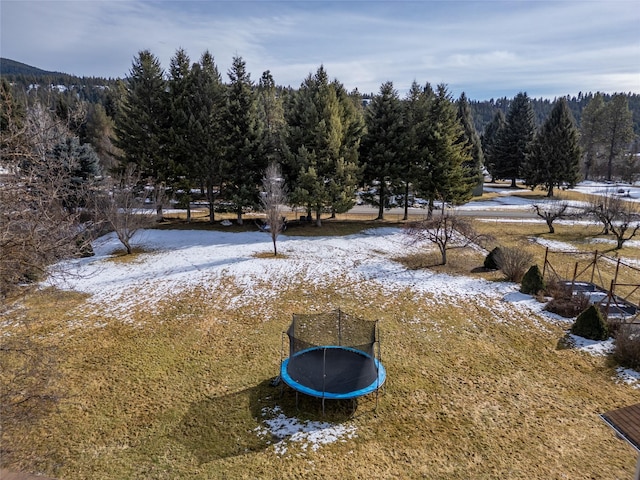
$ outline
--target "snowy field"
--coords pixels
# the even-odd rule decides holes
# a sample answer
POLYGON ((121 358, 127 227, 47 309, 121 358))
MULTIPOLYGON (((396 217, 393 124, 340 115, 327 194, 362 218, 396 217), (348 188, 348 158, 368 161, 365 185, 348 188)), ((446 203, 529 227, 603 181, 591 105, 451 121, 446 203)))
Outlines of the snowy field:
MULTIPOLYGON (((294 278, 317 284, 336 279, 354 292, 372 282, 391 292, 402 287, 435 294, 439 300, 460 303, 471 298, 495 312, 497 322, 512 316, 525 315, 538 317, 541 326, 546 322, 562 323, 569 327, 572 322, 543 311, 543 305, 531 297, 518 292, 519 285, 503 282, 492 282, 476 278, 440 274, 425 270, 408 270, 392 259, 425 245, 410 245, 401 229, 388 227, 368 230, 358 234, 341 237, 308 237, 280 236, 278 251, 287 257, 285 261, 255 256, 273 251, 270 236, 262 232, 233 233, 216 231, 152 230, 140 231, 133 239, 132 245, 144 249, 132 262, 113 261, 112 255, 123 248, 114 234, 108 234, 94 243, 95 256, 65 264, 65 276, 52 276, 50 282, 56 286, 91 294, 86 309, 128 321, 128 313, 133 306, 151 309, 168 294, 177 295, 196 286, 214 287, 225 279, 232 279, 242 290, 241 296, 226 299, 229 308, 242 303, 246 297, 267 300, 294 278)), ((337 426, 320 422, 301 422, 294 418, 288 418, 280 412, 263 412, 265 429, 255 432, 260 436, 270 435, 279 441, 275 443, 276 452, 285 453, 287 442, 298 442, 313 449, 322 444, 346 439, 357 434, 350 425, 337 426)), ((605 355, 611 352, 613 341, 595 342, 570 335, 572 346, 595 355, 605 355)), ((640 389, 640 373, 619 368, 617 382, 626 382, 640 389)), ((495 201, 501 206, 522 207, 521 200, 505 195, 495 201)), ((547 245, 554 249, 570 250, 570 245, 547 240, 547 245)))

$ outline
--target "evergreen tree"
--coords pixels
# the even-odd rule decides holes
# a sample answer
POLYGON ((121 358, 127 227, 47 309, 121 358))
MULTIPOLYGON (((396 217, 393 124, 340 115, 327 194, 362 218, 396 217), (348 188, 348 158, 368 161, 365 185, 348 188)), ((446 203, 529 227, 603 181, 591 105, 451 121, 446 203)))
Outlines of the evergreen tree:
POLYGON ((268 70, 263 73, 258 85, 257 92, 257 106, 258 116, 262 126, 263 137, 261 142, 264 154, 269 164, 281 164, 284 160, 287 154, 286 138, 287 128, 284 112, 284 105, 281 91, 279 91, 271 74, 268 70))
POLYGON ((362 173, 359 159, 360 143, 365 130, 364 118, 358 95, 353 96, 348 93, 342 84, 335 79, 331 85, 335 91, 339 108, 340 125, 338 132, 340 139, 337 159, 333 168, 332 178, 329 185, 330 191, 330 206, 332 219, 338 213, 345 213, 355 205, 355 195, 357 186, 362 173))
POLYGON ((631 114, 628 107, 628 103, 626 95, 620 94, 616 94, 605 106, 603 113, 603 139, 607 163, 606 180, 612 181, 614 162, 620 159, 624 153, 628 151, 629 144, 633 138, 633 127, 631 114))
POLYGON ((493 181, 496 176, 496 160, 497 154, 496 149, 497 141, 506 125, 506 119, 502 110, 496 110, 492 120, 487 125, 482 136, 481 140, 485 162, 485 165, 493 181))
POLYGON ((400 178, 405 187, 404 204, 404 220, 408 220, 408 203, 410 188, 415 186, 415 179, 420 170, 418 149, 419 141, 419 132, 422 131, 423 123, 428 121, 428 117, 430 102, 434 100, 435 95, 431 86, 427 83, 425 87, 421 87, 414 79, 404 103, 404 121, 405 125, 404 132, 402 136, 402 154, 400 168, 400 178))
POLYGON ((584 176, 585 180, 589 180, 591 176, 593 167, 597 164, 599 159, 602 155, 603 131, 603 122, 602 118, 604 111, 604 100, 601 94, 597 93, 589 102, 583 110, 580 128, 580 135, 581 145, 584 153, 583 162, 584 176))
POLYGON ((244 207, 255 207, 259 205, 259 187, 262 174, 266 168, 267 162, 264 154, 260 149, 261 132, 259 126, 256 103, 250 74, 246 70, 246 65, 242 57, 234 57, 231 68, 228 72, 230 83, 227 90, 227 107, 224 121, 226 137, 225 166, 225 186, 230 199, 235 205, 238 223, 243 224, 242 215, 244 207))
POLYGON ((550 115, 536 136, 529 153, 522 167, 522 174, 525 184, 533 188, 541 184, 547 191, 547 196, 552 198, 555 187, 566 183, 569 187, 573 187, 579 179, 579 165, 581 153, 579 145, 578 132, 565 98, 560 98, 556 102, 550 115))
POLYGON ((418 165, 416 179, 416 189, 429 203, 429 216, 432 213, 436 200, 458 204, 463 203, 471 197, 471 192, 474 185, 470 181, 464 167, 465 163, 473 161, 466 142, 460 141, 463 136, 463 129, 457 118, 456 108, 445 86, 441 84, 437 88, 435 97, 429 108, 428 120, 421 123, 418 129, 418 165))
POLYGON ((226 142, 224 120, 226 108, 225 99, 225 88, 213 57, 209 52, 205 51, 200 58, 200 62, 193 65, 190 73, 188 138, 193 154, 192 158, 194 178, 205 190, 209 211, 209 220, 211 224, 215 221, 215 201, 222 186, 223 161, 226 142))
POLYGON ((464 136, 461 141, 466 142, 469 147, 472 158, 472 161, 465 163, 464 167, 469 177, 469 181, 474 184, 473 196, 481 196, 483 191, 483 176, 482 171, 484 163, 484 155, 480 139, 475 127, 471 110, 465 93, 463 91, 457 103, 458 106, 457 117, 463 128, 464 132, 464 136))
POLYGON ((495 146, 496 155, 495 160, 495 177, 503 179, 510 179, 512 188, 516 188, 516 180, 521 176, 521 167, 525 160, 535 134, 535 119, 530 100, 526 93, 521 92, 515 98, 511 104, 506 118, 507 122, 495 146))
POLYGON ((168 151, 171 157, 173 170, 173 176, 175 180, 173 187, 180 191, 180 204, 187 207, 187 222, 191 219, 190 205, 191 201, 191 184, 194 178, 195 168, 195 159, 199 153, 193 150, 194 146, 190 129, 191 106, 190 101, 193 94, 190 59, 185 50, 180 48, 170 60, 168 84, 170 125, 168 133, 169 140, 168 151))
MULTIPOLYGON (((120 111, 116 118, 116 144, 123 153, 124 164, 135 164, 144 177, 151 178, 158 189, 163 189, 163 185, 171 171, 169 167, 169 156, 167 150, 167 133, 168 105, 164 73, 157 58, 149 50, 143 50, 134 59, 126 84, 126 90, 120 106, 120 111)), ((162 205, 158 204, 158 215, 162 216, 162 205)))
POLYGON ((287 164, 287 183, 293 187, 290 197, 292 204, 306 206, 308 216, 313 210, 316 215, 316 224, 321 227, 321 213, 328 208, 332 214, 344 212, 353 206, 359 168, 358 161, 358 150, 363 128, 363 120, 353 101, 339 82, 329 83, 326 71, 322 65, 314 75, 309 74, 293 98, 288 110, 289 138, 289 148, 292 153, 287 164))
POLYGON ((375 96, 369 106, 365 117, 367 130, 363 138, 361 148, 361 155, 366 163, 365 170, 365 181, 378 184, 378 220, 384 219, 384 209, 387 204, 389 191, 393 192, 393 187, 400 176, 403 134, 404 129, 402 105, 392 82, 387 82, 381 85, 379 95, 375 96))
POLYGON ((68 179, 61 192, 63 206, 73 212, 77 207, 85 205, 86 199, 82 196, 87 190, 87 186, 95 182, 95 178, 101 174, 98 157, 91 144, 81 144, 77 136, 65 136, 47 154, 48 175, 68 179))

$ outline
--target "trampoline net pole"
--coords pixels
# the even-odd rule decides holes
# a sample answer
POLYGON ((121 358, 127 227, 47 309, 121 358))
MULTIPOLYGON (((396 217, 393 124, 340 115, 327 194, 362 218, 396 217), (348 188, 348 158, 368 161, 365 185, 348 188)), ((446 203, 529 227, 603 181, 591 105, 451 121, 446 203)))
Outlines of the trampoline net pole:
MULTIPOLYGON (((282 371, 282 367, 284 359, 284 341, 285 333, 287 332, 282 332, 281 339, 281 354, 280 371, 279 376, 282 371)), ((284 391, 284 383, 280 377, 280 395, 282 398, 284 391)))

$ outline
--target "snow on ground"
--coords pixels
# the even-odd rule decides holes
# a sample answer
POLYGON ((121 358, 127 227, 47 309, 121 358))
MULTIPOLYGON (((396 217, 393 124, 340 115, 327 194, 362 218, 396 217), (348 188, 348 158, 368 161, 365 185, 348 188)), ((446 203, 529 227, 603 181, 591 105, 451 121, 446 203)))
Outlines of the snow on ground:
POLYGON ((356 437, 356 426, 347 424, 333 424, 328 422, 308 421, 302 422, 294 417, 287 417, 277 406, 273 409, 265 408, 262 412, 265 428, 256 427, 257 435, 262 438, 271 438, 275 440, 274 449, 277 454, 285 454, 289 443, 298 443, 303 451, 309 448, 314 452, 323 445, 339 441, 344 442, 348 439, 356 437))
MULTIPOLYGON (((545 321, 570 324, 567 320, 542 311, 544 305, 530 296, 519 294, 517 285, 505 282, 493 282, 471 277, 446 275, 424 270, 408 270, 392 259, 424 246, 411 244, 399 228, 377 228, 344 237, 300 237, 285 235, 279 237, 278 249, 287 259, 259 258, 255 254, 273 251, 270 236, 262 232, 237 233, 214 231, 146 230, 138 232, 131 241, 133 245, 144 250, 129 261, 114 260, 114 253, 123 249, 115 234, 109 234, 94 242, 95 256, 64 263, 64 276, 52 275, 49 283, 64 289, 70 289, 90 294, 85 311, 99 311, 104 315, 127 321, 132 306, 152 309, 168 294, 175 295, 199 286, 212 289, 226 279, 232 279, 243 293, 224 299, 231 308, 244 302, 244 298, 267 299, 289 283, 303 281, 318 285, 339 279, 344 286, 355 292, 372 282, 392 294, 399 289, 407 288, 431 294, 439 301, 464 302, 471 300, 478 306, 485 306, 495 313, 496 322, 515 317, 514 311, 527 315, 543 328, 545 321)), ((280 411, 263 412, 265 428, 256 432, 261 436, 270 434, 280 440, 273 445, 277 452, 286 453, 287 442, 299 442, 302 448, 316 449, 323 444, 356 436, 355 427, 346 424, 334 425, 321 422, 301 422, 295 418, 288 418, 280 411)), ((591 342, 571 335, 573 347, 595 354, 609 354, 612 342, 591 342)), ((528 208, 530 202, 517 197, 502 195, 491 204, 504 208, 528 208)), ((617 380, 640 386, 640 376, 637 372, 620 369, 617 380)), ((563 251, 574 248, 567 244, 547 240, 538 242, 563 251)))

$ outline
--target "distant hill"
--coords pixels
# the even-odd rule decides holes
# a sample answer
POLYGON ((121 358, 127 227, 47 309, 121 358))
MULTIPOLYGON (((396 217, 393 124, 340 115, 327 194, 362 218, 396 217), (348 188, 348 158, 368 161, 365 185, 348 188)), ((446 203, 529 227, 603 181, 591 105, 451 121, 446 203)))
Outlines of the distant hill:
POLYGON ((0 75, 14 75, 37 76, 54 76, 67 75, 60 72, 47 71, 13 60, 5 58, 0 58, 0 75))

